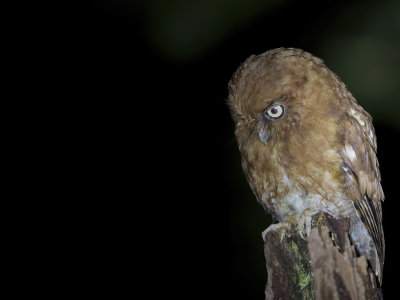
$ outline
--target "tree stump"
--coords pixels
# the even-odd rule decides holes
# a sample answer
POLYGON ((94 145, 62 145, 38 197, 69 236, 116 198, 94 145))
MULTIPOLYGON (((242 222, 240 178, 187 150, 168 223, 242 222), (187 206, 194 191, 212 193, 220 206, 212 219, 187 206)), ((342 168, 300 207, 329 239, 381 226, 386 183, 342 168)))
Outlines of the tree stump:
POLYGON ((303 299, 362 300, 383 300, 381 289, 377 285, 377 281, 372 270, 368 265, 367 260, 362 256, 357 255, 355 248, 351 245, 348 234, 349 228, 349 219, 336 219, 325 213, 319 213, 313 216, 312 228, 309 238, 303 239, 293 227, 290 234, 286 234, 281 242, 281 236, 277 232, 271 231, 266 234, 264 248, 268 277, 265 293, 267 300, 303 299))

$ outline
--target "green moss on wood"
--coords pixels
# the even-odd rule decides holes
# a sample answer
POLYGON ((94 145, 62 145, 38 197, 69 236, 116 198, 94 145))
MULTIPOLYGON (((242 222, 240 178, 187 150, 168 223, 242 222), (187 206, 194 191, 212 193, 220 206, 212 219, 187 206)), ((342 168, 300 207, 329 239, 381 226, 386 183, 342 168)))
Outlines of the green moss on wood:
POLYGON ((299 297, 299 299, 315 299, 315 293, 313 281, 313 276, 311 264, 311 260, 306 243, 303 239, 293 236, 293 237, 290 243, 290 254, 293 265, 292 266, 292 281, 297 287, 296 293, 299 297))

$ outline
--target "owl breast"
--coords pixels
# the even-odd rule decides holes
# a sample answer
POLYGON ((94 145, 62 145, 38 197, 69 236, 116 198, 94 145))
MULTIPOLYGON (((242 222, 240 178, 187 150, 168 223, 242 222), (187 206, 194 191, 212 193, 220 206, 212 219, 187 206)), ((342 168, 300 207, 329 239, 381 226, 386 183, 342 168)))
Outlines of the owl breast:
MULTIPOLYGON (((309 209, 328 213, 336 218, 343 217, 350 217, 356 214, 353 203, 343 191, 335 185, 334 181, 331 181, 333 186, 320 191, 308 188, 314 185, 304 176, 299 176, 292 179, 284 167, 274 166, 274 172, 265 172, 263 176, 259 176, 260 172, 245 163, 243 165, 245 172, 250 179, 250 182, 258 183, 250 185, 258 200, 266 209, 270 213, 280 222, 285 222, 291 215, 295 214, 300 216, 304 210, 309 209)), ((331 178, 330 173, 326 173, 322 176, 326 178, 331 178)), ((253 165, 259 166, 258 163, 253 165)))

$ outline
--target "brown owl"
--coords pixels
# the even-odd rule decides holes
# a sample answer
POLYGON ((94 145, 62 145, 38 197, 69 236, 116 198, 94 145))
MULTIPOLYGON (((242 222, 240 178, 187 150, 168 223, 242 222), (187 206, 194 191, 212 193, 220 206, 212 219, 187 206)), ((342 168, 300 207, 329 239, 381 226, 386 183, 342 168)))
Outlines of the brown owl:
POLYGON ((277 229, 283 232, 293 224, 297 225, 299 231, 309 234, 311 226, 311 216, 317 212, 326 212, 337 218, 350 217, 350 236, 358 251, 369 260, 380 282, 381 282, 385 248, 382 221, 381 201, 385 198, 381 187, 379 166, 376 155, 377 148, 376 139, 371 116, 359 105, 341 80, 324 65, 323 61, 299 49, 278 48, 249 58, 237 70, 229 83, 229 95, 228 102, 235 125, 235 132, 242 159, 242 165, 249 183, 257 199, 262 205, 279 223, 270 226, 266 231, 277 229))

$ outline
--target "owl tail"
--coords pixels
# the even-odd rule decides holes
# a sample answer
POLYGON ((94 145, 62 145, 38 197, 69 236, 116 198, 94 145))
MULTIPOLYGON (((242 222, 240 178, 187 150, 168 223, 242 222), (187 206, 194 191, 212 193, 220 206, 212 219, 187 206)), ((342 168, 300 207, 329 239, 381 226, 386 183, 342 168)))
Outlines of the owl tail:
POLYGON ((383 263, 379 257, 376 246, 374 242, 363 223, 357 216, 356 216, 351 219, 350 235, 353 243, 358 251, 360 255, 366 257, 375 273, 378 280, 380 286, 382 285, 383 263))

